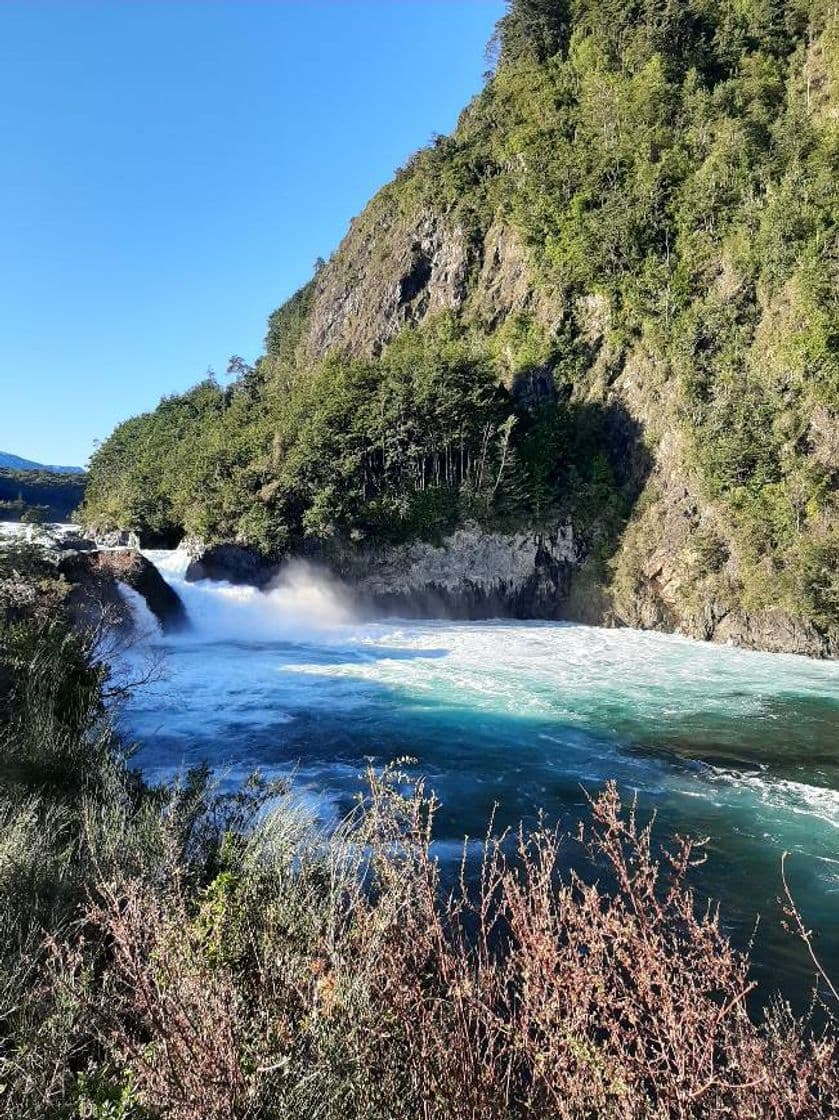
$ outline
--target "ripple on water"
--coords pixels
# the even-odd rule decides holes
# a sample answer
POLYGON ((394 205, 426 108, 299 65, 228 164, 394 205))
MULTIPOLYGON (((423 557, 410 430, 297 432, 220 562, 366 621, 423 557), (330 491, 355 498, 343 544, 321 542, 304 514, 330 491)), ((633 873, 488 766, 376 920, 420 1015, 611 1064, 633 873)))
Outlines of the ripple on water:
POLYGON ((776 963, 801 986, 802 963, 781 938, 777 905, 780 851, 795 852, 790 871, 809 923, 823 931, 822 951, 839 966, 839 923, 836 912, 839 845, 839 665, 790 656, 753 653, 666 635, 553 623, 354 621, 346 592, 302 569, 267 593, 211 583, 185 584, 182 554, 149 554, 183 597, 194 627, 190 633, 155 639, 168 654, 169 679, 136 698, 124 713, 125 725, 141 744, 137 759, 150 773, 165 774, 184 762, 204 758, 233 776, 258 766, 272 773, 298 772, 298 780, 335 815, 349 805, 368 757, 383 761, 409 753, 443 800, 438 826, 442 853, 457 846, 464 833, 481 836, 496 802, 501 824, 532 817, 540 806, 559 818, 577 816, 586 806, 582 787, 594 791, 610 778, 639 794, 643 808, 655 809, 663 828, 711 835, 714 857, 700 873, 703 890, 721 899, 735 931, 747 937, 759 909, 765 916, 758 948, 769 971, 776 963))

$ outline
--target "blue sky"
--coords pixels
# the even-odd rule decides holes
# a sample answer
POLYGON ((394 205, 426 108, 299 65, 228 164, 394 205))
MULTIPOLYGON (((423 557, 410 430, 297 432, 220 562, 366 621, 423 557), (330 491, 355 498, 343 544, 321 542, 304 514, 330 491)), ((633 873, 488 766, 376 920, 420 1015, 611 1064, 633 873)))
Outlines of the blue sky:
POLYGON ((308 279, 315 258, 331 254, 353 216, 414 150, 453 128, 460 110, 481 85, 485 46, 504 7, 500 0, 239 0, 232 2, 153 0, 33 2, 0 2, 0 379, 0 449, 44 462, 82 463, 119 420, 154 406, 161 395, 188 387, 211 367, 221 374, 233 352, 252 360, 260 352, 268 313, 308 279))

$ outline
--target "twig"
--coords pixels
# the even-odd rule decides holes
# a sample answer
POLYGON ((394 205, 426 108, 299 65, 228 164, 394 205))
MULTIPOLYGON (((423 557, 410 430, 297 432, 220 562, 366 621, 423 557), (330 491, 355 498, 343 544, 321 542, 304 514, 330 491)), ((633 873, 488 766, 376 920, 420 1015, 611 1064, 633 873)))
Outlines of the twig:
POLYGON ((787 913, 794 920, 799 934, 807 949, 811 959, 818 973, 824 981, 835 1000, 839 1003, 839 993, 831 981, 817 957, 812 945, 811 932, 805 928, 801 914, 794 900, 789 887, 786 875, 786 859, 790 853, 783 851, 781 859, 781 877, 788 905, 787 913))

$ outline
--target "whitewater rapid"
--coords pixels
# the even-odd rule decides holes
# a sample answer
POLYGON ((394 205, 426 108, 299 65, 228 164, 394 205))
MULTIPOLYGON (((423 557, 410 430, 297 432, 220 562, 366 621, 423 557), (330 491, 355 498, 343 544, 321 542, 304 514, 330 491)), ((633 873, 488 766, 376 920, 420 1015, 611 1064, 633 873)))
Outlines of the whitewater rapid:
MULTIPOLYGON (((839 665, 793 656, 761 654, 654 633, 542 622, 368 621, 356 616, 349 590, 307 565, 291 565, 267 591, 208 581, 186 582, 187 557, 181 552, 147 552, 185 603, 191 626, 181 634, 149 639, 166 653, 167 677, 134 697, 123 715, 127 732, 139 742, 137 761, 151 777, 168 777, 177 769, 206 759, 227 782, 236 783, 253 769, 295 776, 329 815, 349 808, 365 765, 409 754, 443 802, 437 826, 441 850, 455 851, 464 834, 480 837, 493 810, 501 825, 534 818, 539 809, 569 822, 586 810, 585 794, 612 778, 658 816, 663 828, 710 836, 713 858, 701 874, 707 891, 727 904, 734 928, 751 929, 757 912, 776 915, 781 851, 792 851, 791 872, 812 924, 822 930, 831 956, 839 956, 839 665)), ((769 961, 795 956, 774 923, 765 934, 769 961)))
MULTIPOLYGON (((323 689, 329 681, 385 686, 411 698, 412 706, 448 706, 478 715, 506 714, 524 720, 555 719, 567 727, 595 727, 602 734, 630 739, 653 738, 657 747, 707 764, 698 771, 710 783, 732 779, 758 792, 767 787, 760 771, 784 769, 775 795, 799 812, 809 806, 815 815, 839 830, 839 790, 832 785, 839 773, 839 665, 790 655, 763 654, 651 632, 540 622, 357 621, 348 588, 302 561, 288 565, 267 590, 209 580, 187 582, 188 553, 150 549, 145 553, 184 601, 191 627, 166 643, 172 651, 204 648, 204 675, 210 677, 214 658, 222 657, 224 679, 239 695, 242 684, 230 658, 217 647, 251 647, 244 666, 257 691, 266 656, 273 676, 293 673, 303 702, 315 700, 307 677, 323 689), (798 717, 781 742, 774 742, 785 697, 799 701, 798 717), (796 770, 816 778, 816 785, 796 780, 796 770)), ((147 633, 154 625, 138 596, 126 589, 147 633)), ((342 703, 353 705, 350 692, 341 688, 342 703)), ((218 707, 227 691, 222 681, 218 707)))

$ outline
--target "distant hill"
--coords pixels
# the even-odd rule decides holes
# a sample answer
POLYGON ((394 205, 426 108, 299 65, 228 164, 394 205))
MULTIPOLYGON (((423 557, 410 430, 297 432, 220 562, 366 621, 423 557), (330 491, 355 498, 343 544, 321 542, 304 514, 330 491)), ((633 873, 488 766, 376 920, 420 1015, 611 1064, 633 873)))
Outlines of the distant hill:
POLYGON ((84 474, 84 468, 76 466, 65 466, 47 465, 26 459, 10 453, 0 452, 0 469, 20 471, 31 471, 46 472, 56 474, 84 474))
MULTIPOLYGON (((43 521, 67 521, 83 500, 86 476, 75 468, 40 467, 30 470, 13 469, 0 465, 0 521, 13 521, 35 519, 43 521)), ((2 456, 3 460, 11 459, 20 462, 26 462, 14 456, 2 456)))

